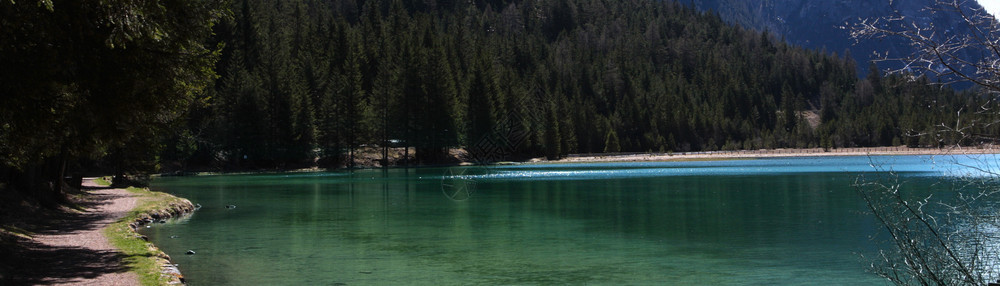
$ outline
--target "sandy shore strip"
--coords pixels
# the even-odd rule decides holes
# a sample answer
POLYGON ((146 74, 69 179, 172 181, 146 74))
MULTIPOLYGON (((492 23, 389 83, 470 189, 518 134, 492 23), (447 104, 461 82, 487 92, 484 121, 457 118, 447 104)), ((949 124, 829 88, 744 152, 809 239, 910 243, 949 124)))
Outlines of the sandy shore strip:
POLYGON ((821 148, 795 149, 771 149, 727 151, 692 152, 662 153, 629 153, 607 154, 572 154, 562 159, 548 162, 566 163, 583 162, 644 162, 667 161, 710 160, 740 159, 782 157, 848 156, 889 155, 951 155, 974 154, 1000 154, 1000 146, 989 146, 975 147, 927 148, 912 148, 903 146, 889 147, 841 148, 825 150, 821 148))

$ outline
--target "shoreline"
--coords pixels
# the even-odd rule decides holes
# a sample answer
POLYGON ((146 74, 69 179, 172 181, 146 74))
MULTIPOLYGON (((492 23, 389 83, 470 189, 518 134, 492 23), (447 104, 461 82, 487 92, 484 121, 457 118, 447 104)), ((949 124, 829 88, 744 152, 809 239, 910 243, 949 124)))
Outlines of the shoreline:
POLYGON ((148 237, 139 233, 139 229, 148 224, 152 224, 158 221, 190 215, 194 212, 195 206, 186 198, 174 197, 181 200, 179 203, 171 203, 167 208, 150 210, 141 213, 139 217, 131 221, 128 225, 132 235, 148 243, 148 249, 155 253, 153 259, 157 260, 160 270, 160 276, 166 278, 168 285, 185 285, 185 279, 177 266, 172 262, 171 257, 161 250, 153 243, 148 241, 148 237))
MULTIPOLYGON (((152 191, 147 188, 138 188, 131 187, 123 189, 138 203, 124 216, 102 230, 105 236, 124 256, 135 259, 123 266, 139 276, 140 283, 145 284, 185 285, 185 279, 170 257, 149 240, 146 236, 139 233, 143 226, 167 220, 192 214, 196 209, 195 205, 187 199, 178 197, 165 193, 152 191)), ((93 182, 93 178, 84 179, 93 182)))
MULTIPOLYGON (((861 156, 935 155, 963 155, 986 154, 1000 154, 1000 145, 985 145, 973 147, 917 148, 903 146, 883 147, 838 148, 825 150, 821 148, 791 148, 721 151, 683 152, 670 152, 666 153, 652 152, 618 153, 594 153, 572 154, 557 160, 548 160, 543 157, 535 158, 519 161, 512 161, 494 162, 486 165, 574 163, 648 162, 691 161, 725 160, 793 157, 861 156)), ((196 171, 178 171, 152 175, 156 177, 255 174, 309 172, 323 172, 349 170, 366 170, 383 168, 377 165, 359 165, 353 168, 326 168, 316 167, 280 169, 196 171)), ((478 164, 467 161, 460 161, 452 164, 421 165, 401 166, 390 166, 389 169, 406 168, 472 166, 478 164)))
POLYGON ((722 160, 769 158, 788 157, 818 157, 841 156, 881 156, 904 155, 963 155, 986 154, 1000 154, 1000 146, 966 147, 934 148, 911 148, 903 146, 895 147, 880 147, 842 148, 825 150, 821 148, 793 149, 775 149, 697 152, 669 153, 608 154, 574 154, 558 160, 532 160, 531 163, 590 163, 613 162, 644 162, 677 161, 722 160))

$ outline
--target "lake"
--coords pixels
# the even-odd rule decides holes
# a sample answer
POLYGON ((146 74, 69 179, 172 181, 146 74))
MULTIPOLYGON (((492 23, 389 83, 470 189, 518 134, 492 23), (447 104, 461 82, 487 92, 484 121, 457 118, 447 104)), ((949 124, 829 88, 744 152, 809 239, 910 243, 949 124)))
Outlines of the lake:
POLYGON ((178 264, 190 285, 232 285, 571 284, 827 284, 831 285, 884 284, 882 279, 866 271, 868 263, 860 255, 873 253, 880 240, 879 227, 852 186, 860 175, 872 176, 880 174, 870 163, 890 169, 903 178, 905 188, 920 192, 951 192, 950 181, 970 170, 952 162, 968 162, 963 156, 880 156, 872 157, 817 157, 685 162, 542 164, 478 167, 426 168, 157 178, 151 188, 184 197, 204 206, 191 216, 150 227, 143 232, 178 264))

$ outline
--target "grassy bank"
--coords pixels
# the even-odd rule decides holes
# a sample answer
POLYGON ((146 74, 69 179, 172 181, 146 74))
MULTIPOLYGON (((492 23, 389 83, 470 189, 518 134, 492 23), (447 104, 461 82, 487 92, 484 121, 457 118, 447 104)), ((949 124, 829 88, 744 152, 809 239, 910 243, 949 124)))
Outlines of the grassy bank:
POLYGON ((94 179, 94 183, 100 186, 111 186, 111 179, 107 177, 98 177, 94 179))
POLYGON ((124 257, 123 261, 130 270, 138 274, 141 285, 165 285, 179 282, 182 277, 178 272, 171 272, 165 273, 164 267, 169 264, 169 257, 136 232, 136 229, 145 223, 189 212, 194 208, 188 200, 176 197, 166 193, 156 192, 141 188, 130 187, 126 189, 138 198, 137 206, 127 215, 105 229, 105 235, 114 246, 120 249, 124 257))

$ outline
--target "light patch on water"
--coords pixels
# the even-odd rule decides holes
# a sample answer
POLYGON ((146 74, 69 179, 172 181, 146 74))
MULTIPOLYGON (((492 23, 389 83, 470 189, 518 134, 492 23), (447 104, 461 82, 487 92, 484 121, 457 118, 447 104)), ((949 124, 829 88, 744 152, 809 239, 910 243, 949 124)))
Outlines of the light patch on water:
POLYGON ((997 176, 1000 172, 1000 165, 997 155, 940 155, 938 156, 882 156, 824 157, 770 158, 751 160, 725 161, 664 162, 588 163, 498 166, 490 167, 474 167, 488 171, 462 173, 458 175, 445 174, 441 179, 475 180, 483 181, 512 180, 596 180, 680 176, 730 176, 777 175, 803 173, 860 173, 890 171, 908 176, 935 176, 970 177, 997 176))

